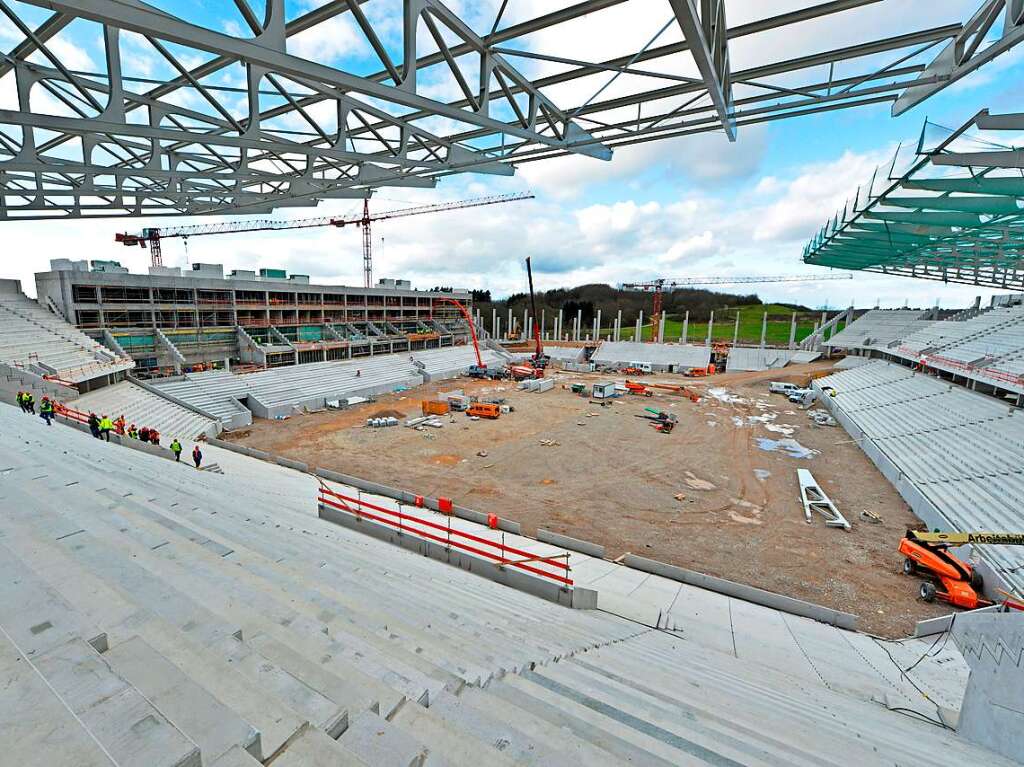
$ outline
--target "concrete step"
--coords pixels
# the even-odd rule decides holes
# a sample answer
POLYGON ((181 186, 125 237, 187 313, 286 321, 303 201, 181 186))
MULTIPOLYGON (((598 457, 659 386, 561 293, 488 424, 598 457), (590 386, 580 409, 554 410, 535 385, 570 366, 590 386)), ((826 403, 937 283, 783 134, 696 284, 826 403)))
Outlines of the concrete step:
POLYGON ((19 651, 6 638, 0 637, 0 731, 3 735, 3 762, 12 765, 25 765, 36 764, 57 767, 110 767, 111 759, 101 743, 97 742, 76 716, 19 651))
POLYGON ((385 762, 368 762, 363 760, 336 741, 317 728, 307 725, 268 763, 276 767, 375 767, 386 764, 385 762))
MULTIPOLYGON (((392 765, 396 767, 422 767, 431 751, 423 744, 388 721, 372 713, 365 712, 353 718, 348 729, 337 741, 347 750, 368 764, 377 765, 392 765)), ((440 756, 432 756, 429 763, 438 767, 446 763, 440 756)))
POLYGON ((466 688, 457 697, 458 707, 448 704, 442 699, 440 712, 492 735, 495 745, 532 758, 533 763, 541 765, 564 763, 574 765, 599 765, 603 767, 615 767, 624 763, 619 755, 606 749, 598 742, 579 736, 557 719, 549 719, 545 713, 539 715, 490 689, 466 688), (558 760, 551 760, 548 754, 558 754, 558 760))
POLYGON ((483 763, 497 767, 513 767, 517 762, 497 749, 491 744, 481 741, 448 722, 442 717, 433 712, 433 708, 427 708, 411 702, 406 702, 391 719, 392 724, 428 747, 428 763, 433 764, 436 756, 440 756, 450 763, 467 765, 483 763))
POLYGON ((192 678, 197 679, 216 697, 260 731, 264 755, 272 753, 297 731, 304 722, 304 718, 283 705, 265 690, 241 675, 214 651, 195 642, 177 628, 145 608, 135 605, 69 557, 54 544, 34 538, 22 528, 15 528, 8 519, 3 530, 4 538, 20 552, 25 562, 46 579, 46 583, 69 602, 76 605, 84 617, 108 628, 110 642, 116 644, 138 635, 192 678))
POLYGON ((211 763, 210 767, 259 767, 262 763, 246 751, 238 746, 235 746, 211 763))
POLYGON ((108 654, 101 656, 85 641, 73 639, 37 657, 33 662, 38 672, 117 765, 135 765, 139 767, 180 766, 199 767, 202 763, 200 745, 174 721, 174 715, 132 681, 108 654))
POLYGON ((111 648, 104 656, 111 666, 172 720, 191 740, 198 744, 206 760, 213 761, 237 745, 256 757, 261 756, 260 733, 142 639, 136 637, 111 648))
POLYGON ((59 645, 74 637, 83 637, 98 651, 106 650, 107 635, 93 626, 75 609, 31 570, 10 548, 0 543, 0 624, 9 639, 13 642, 29 657, 59 645))

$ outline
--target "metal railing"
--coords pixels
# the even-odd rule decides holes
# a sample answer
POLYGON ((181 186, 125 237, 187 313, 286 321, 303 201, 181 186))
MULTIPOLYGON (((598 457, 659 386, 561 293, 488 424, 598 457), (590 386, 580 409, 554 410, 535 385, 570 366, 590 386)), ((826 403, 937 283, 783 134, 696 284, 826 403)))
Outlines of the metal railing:
POLYGON ((398 504, 398 510, 388 508, 334 491, 321 484, 319 491, 318 502, 325 506, 392 527, 400 532, 438 543, 448 548, 470 553, 488 560, 499 568, 511 567, 551 580, 568 587, 573 585, 568 553, 548 556, 540 556, 528 551, 505 545, 503 532, 501 540, 496 541, 451 527, 451 517, 447 516, 447 524, 442 524, 402 512, 402 504, 398 504), (548 565, 553 571, 541 568, 548 565))

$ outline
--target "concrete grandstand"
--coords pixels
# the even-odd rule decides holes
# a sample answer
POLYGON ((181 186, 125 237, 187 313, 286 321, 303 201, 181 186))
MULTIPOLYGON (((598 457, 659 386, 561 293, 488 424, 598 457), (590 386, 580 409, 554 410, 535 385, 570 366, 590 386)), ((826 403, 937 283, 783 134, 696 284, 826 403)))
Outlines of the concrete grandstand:
MULTIPOLYGON (((882 660, 886 651, 908 660, 929 646, 924 640, 880 649, 868 638, 603 562, 583 583, 608 583, 609 608, 632 604, 633 621, 600 611, 567 609, 311 517, 316 485, 307 475, 224 453, 225 476, 166 470, 162 459, 93 440, 71 429, 51 429, 6 407, 0 411, 0 433, 25 449, 4 457, 4 472, 2 529, 3 725, 19 727, 6 752, 20 764, 41 763, 181 765, 274 763, 288 765, 355 764, 623 764, 876 763, 880 748, 894 764, 929 759, 1008 766, 1011 761, 869 699, 886 687, 902 701, 899 669, 882 660), (670 630, 648 628, 638 619, 658 612, 665 599, 677 605, 670 630), (723 647, 709 618, 720 610, 736 610, 723 647), (706 617, 696 621, 689 595, 707 593, 706 617), (63 734, 54 740, 32 724, 44 717, 63 734), (9 719, 28 705, 34 716, 9 719)), ((952 646, 919 670, 936 699, 957 710, 967 666, 952 646)), ((998 635, 998 625, 972 637, 976 647, 998 635)))

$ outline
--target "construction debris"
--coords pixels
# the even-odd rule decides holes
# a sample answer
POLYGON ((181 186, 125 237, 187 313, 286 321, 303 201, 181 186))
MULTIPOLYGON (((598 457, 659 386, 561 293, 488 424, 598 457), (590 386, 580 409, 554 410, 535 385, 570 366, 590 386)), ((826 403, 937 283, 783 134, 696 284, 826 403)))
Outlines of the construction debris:
POLYGON ((818 426, 837 426, 837 422, 835 418, 825 410, 819 409, 806 411, 808 415, 818 426))
POLYGON ((876 513, 872 512, 868 510, 862 510, 860 515, 862 519, 870 523, 875 524, 879 524, 883 523, 882 517, 876 513))
POLYGON ((806 522, 810 525, 813 511, 819 512, 825 518, 827 527, 841 527, 849 532, 851 525, 839 511, 817 483, 810 471, 803 469, 798 469, 797 474, 806 522))

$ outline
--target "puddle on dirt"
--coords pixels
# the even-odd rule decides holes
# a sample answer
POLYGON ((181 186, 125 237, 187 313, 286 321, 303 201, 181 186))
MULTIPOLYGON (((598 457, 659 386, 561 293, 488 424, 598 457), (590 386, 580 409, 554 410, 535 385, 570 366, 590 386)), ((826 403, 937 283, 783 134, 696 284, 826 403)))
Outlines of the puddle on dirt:
POLYGON ((756 468, 752 470, 756 478, 760 481, 764 482, 771 476, 771 472, 769 470, 756 468))
POLYGON ((439 454, 434 456, 430 459, 432 463, 444 466, 454 466, 461 462, 461 457, 453 454, 439 454))
POLYGON ((798 458, 810 458, 818 454, 819 451, 808 448, 802 445, 792 438, 787 438, 776 440, 765 438, 756 438, 757 445, 760 449, 771 452, 782 451, 791 457, 798 458))
POLYGON ((686 476, 683 481, 692 489, 709 491, 717 489, 716 485, 708 481, 699 478, 691 472, 687 471, 686 476))
POLYGON ((733 521, 745 524, 758 525, 762 524, 761 515, 764 508, 743 499, 731 498, 732 502, 738 506, 746 510, 751 516, 748 516, 742 513, 737 509, 729 509, 728 514, 733 521))

